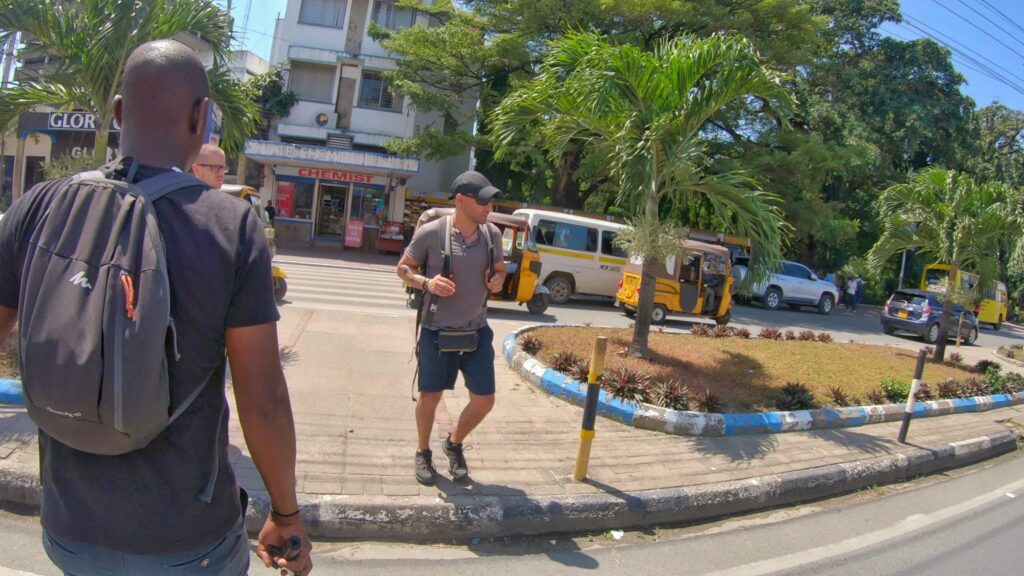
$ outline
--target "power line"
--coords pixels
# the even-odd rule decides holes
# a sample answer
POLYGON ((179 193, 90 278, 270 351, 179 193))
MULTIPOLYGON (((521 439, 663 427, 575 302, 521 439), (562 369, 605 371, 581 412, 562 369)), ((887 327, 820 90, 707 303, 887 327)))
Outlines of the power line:
POLYGON ((1000 82, 1020 92, 1024 93, 1022 86, 1009 80, 1008 75, 1024 83, 1024 79, 956 40, 928 25, 915 19, 910 18, 905 15, 903 25, 908 26, 941 44, 957 54, 987 71, 1000 82), (963 49, 959 50, 951 45, 950 41, 963 49))
POLYGON ((1006 30, 1000 26, 995 22, 973 7, 968 4, 963 0, 957 0, 962 4, 970 10, 977 14, 984 19, 1018 43, 1024 46, 1024 42, 1018 39, 1016 35, 1006 30))
POLYGON ((1018 29, 1024 34, 1024 27, 1022 27, 1002 12, 985 0, 980 0, 984 5, 1007 21, 1018 29))
POLYGON ((1019 57, 1024 58, 1024 54, 1018 52, 1008 45, 960 14, 948 7, 938 0, 931 0, 936 4, 948 11, 970 25, 1008 49, 1019 57))

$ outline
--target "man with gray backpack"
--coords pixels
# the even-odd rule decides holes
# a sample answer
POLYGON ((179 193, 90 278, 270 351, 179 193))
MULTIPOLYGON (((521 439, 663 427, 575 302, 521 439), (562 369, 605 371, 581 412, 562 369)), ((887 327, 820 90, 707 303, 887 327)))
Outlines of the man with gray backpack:
POLYGON ((469 394, 469 402, 460 415, 453 430, 442 443, 442 448, 449 461, 449 470, 454 481, 468 478, 469 470, 463 452, 463 441, 483 420, 493 407, 495 387, 493 332, 487 324, 486 302, 490 292, 500 292, 505 279, 501 233, 488 219, 495 196, 500 193, 481 173, 468 171, 455 178, 452 189, 455 206, 454 216, 446 216, 418 227, 408 248, 398 264, 397 273, 407 286, 424 291, 422 298, 422 326, 417 335, 418 388, 420 393, 415 412, 418 438, 414 469, 417 482, 431 486, 437 481, 430 446, 435 411, 445 391, 453 389, 460 371, 463 375, 469 394))
POLYGON ((259 535, 258 555, 266 565, 305 575, 311 571, 310 545, 299 514, 295 482, 295 435, 287 387, 279 360, 269 250, 260 222, 246 203, 213 190, 181 169, 192 165, 202 143, 210 100, 206 72, 195 53, 176 41, 144 43, 129 56, 114 109, 121 131, 121 158, 95 171, 40 184, 16 202, 0 224, 0 343, 9 335, 17 319, 26 409, 39 428, 43 545, 51 560, 66 574, 247 574, 250 555, 244 521, 246 495, 238 487, 228 457, 228 407, 225 393, 226 351, 240 420, 250 454, 262 478, 273 507, 259 535))

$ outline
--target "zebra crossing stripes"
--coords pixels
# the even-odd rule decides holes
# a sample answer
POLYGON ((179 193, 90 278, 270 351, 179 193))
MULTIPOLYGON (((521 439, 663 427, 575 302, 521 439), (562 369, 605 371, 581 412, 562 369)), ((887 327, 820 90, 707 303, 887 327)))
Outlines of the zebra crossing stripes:
POLYGON ((314 266, 294 263, 280 264, 288 276, 288 290, 282 306, 339 311, 386 316, 402 316, 416 313, 406 307, 406 294, 403 284, 393 271, 361 270, 350 268, 314 266))

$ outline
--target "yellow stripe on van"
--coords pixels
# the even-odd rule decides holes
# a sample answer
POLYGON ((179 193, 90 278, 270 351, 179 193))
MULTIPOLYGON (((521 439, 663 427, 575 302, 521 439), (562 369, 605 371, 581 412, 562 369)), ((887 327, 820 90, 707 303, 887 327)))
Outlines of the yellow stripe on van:
POLYGON ((625 258, 611 257, 603 256, 598 259, 601 263, 621 265, 625 265, 627 261, 625 258))
POLYGON ((593 260, 593 254, 585 253, 562 249, 553 248, 539 245, 538 250, 543 253, 591 261, 593 260))

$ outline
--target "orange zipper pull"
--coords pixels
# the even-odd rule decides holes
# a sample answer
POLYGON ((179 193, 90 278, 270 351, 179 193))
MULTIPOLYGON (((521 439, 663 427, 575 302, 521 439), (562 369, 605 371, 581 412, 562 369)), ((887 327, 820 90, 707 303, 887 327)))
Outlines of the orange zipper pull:
POLYGON ((122 286, 125 294, 125 306, 128 319, 134 319, 135 312, 134 299, 134 289, 132 279, 130 275, 124 272, 123 271, 120 277, 122 286))

